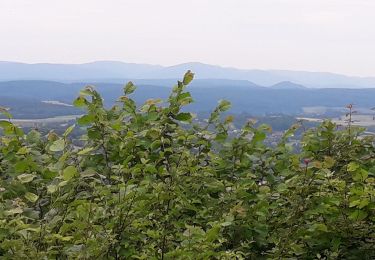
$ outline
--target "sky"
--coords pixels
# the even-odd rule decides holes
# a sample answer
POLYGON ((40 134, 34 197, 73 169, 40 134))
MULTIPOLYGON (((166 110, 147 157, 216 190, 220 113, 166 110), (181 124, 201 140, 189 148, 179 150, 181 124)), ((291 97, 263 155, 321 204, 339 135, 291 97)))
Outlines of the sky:
POLYGON ((0 60, 33 63, 45 62, 54 63, 81 63, 99 60, 114 60, 128 62, 168 65, 190 62, 200 62, 229 67, 252 69, 273 69, 323 71, 363 76, 375 76, 375 0, 185 0, 0 0, 0 60))

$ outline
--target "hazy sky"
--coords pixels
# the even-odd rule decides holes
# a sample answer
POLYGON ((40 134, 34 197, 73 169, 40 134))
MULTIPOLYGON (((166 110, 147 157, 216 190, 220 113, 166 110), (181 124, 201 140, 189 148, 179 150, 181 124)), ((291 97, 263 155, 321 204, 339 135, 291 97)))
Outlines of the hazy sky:
POLYGON ((285 69, 338 72, 353 75, 362 75, 375 76, 375 0, 185 0, 0 0, 0 60, 31 62, 81 63, 96 60, 118 60, 128 62, 146 63, 168 65, 193 61, 243 68, 276 69, 285 69))

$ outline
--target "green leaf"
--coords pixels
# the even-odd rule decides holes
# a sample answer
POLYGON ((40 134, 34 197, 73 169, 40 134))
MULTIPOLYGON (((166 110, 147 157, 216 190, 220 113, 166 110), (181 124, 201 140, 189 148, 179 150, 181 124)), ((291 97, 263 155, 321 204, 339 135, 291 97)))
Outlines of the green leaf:
POLYGON ((359 166, 358 164, 354 162, 350 162, 347 166, 347 170, 350 172, 352 172, 356 171, 359 167, 359 166))
POLYGON ((87 115, 85 115, 77 119, 77 123, 80 125, 87 125, 93 123, 95 120, 95 116, 91 114, 87 115))
POLYGON ((181 104, 182 105, 186 105, 192 102, 193 100, 190 93, 188 92, 184 93, 181 93, 177 98, 177 99, 181 104))
POLYGON ((152 174, 157 173, 157 168, 156 170, 155 166, 148 164, 148 166, 147 164, 144 170, 144 171, 152 174))
POLYGON ((68 167, 64 169, 63 174, 63 176, 62 176, 65 181, 67 181, 71 179, 75 176, 77 175, 77 169, 73 166, 68 166, 68 167))
POLYGON ((266 186, 260 186, 259 188, 259 192, 263 194, 267 194, 270 193, 271 190, 270 187, 266 186))
POLYGON ((32 181, 36 176, 32 174, 25 174, 27 173, 19 175, 17 177, 21 182, 22 183, 28 183, 32 181))
POLYGON ((0 120, 0 127, 4 129, 7 129, 14 126, 13 125, 11 122, 4 120, 0 120))
POLYGON ((28 192, 25 194, 25 198, 31 202, 33 202, 33 203, 37 201, 39 197, 37 197, 39 196, 35 194, 30 192, 28 192))
POLYGON ((5 115, 8 119, 12 118, 12 116, 9 112, 8 113, 9 109, 10 108, 0 107, 0 114, 1 114, 5 115))
POLYGON ((366 170, 362 169, 358 170, 353 174, 353 180, 358 181, 364 181, 366 180, 368 176, 368 172, 366 170))
POLYGON ((7 216, 12 215, 19 214, 23 212, 23 209, 19 207, 15 208, 8 210, 4 212, 6 216, 7 214, 7 216))
POLYGON ((95 90, 94 86, 89 85, 87 86, 82 90, 80 91, 80 95, 83 96, 94 96, 95 94, 95 90))
POLYGON ((263 141, 266 137, 266 134, 264 132, 260 132, 259 131, 255 132, 253 137, 252 140, 255 143, 263 141))
POLYGON ((357 209, 359 210, 356 210, 349 215, 349 219, 356 221, 360 221, 366 218, 368 215, 365 211, 361 210, 357 209))
POLYGON ((58 187, 57 185, 48 185, 47 188, 47 192, 49 193, 53 193, 57 191, 58 187))
POLYGON ((124 94, 127 95, 131 94, 132 93, 136 90, 136 87, 131 81, 127 83, 124 88, 124 94))
POLYGON ((185 74, 183 79, 183 83, 184 85, 188 85, 193 79, 194 77, 194 73, 192 73, 189 69, 185 74))
POLYGON ((62 236, 59 234, 53 234, 53 236, 52 234, 53 238, 63 241, 69 241, 73 239, 75 237, 71 236, 62 236))
POLYGON ((180 113, 176 115, 175 118, 176 120, 183 121, 191 121, 192 117, 191 113, 180 113))
POLYGON ((43 179, 50 180, 54 178, 58 175, 56 172, 52 171, 47 168, 47 169, 44 170, 42 174, 43 179))
POLYGON ((76 107, 83 107, 87 106, 88 102, 85 98, 84 96, 80 96, 74 100, 73 105, 76 107))
POLYGON ((257 128, 259 131, 263 131, 272 132, 272 130, 271 126, 270 126, 267 124, 262 124, 257 128))
POLYGON ((14 164, 14 169, 16 173, 20 173, 24 172, 28 170, 30 166, 28 162, 24 160, 20 161, 18 161, 18 162, 14 164))
POLYGON ((25 146, 21 147, 17 152, 18 155, 25 155, 29 153, 30 152, 30 148, 29 148, 25 146))
POLYGON ((218 239, 220 231, 220 229, 221 229, 219 225, 216 225, 214 226, 206 232, 206 239, 208 242, 212 242, 217 239, 218 239))
POLYGON ((326 156, 325 155, 324 162, 324 167, 329 169, 331 168, 335 165, 335 161, 332 157, 326 156))
POLYGON ((150 160, 143 158, 140 159, 142 164, 148 164, 146 163, 150 160))
POLYGON ((220 100, 219 103, 218 107, 219 111, 224 112, 228 110, 229 108, 230 110, 231 104, 229 101, 225 100, 220 100))
POLYGON ((294 254, 296 254, 298 256, 303 254, 304 253, 305 253, 304 247, 302 245, 298 244, 295 244, 291 245, 291 248, 294 254))
POLYGON ((359 199, 357 200, 351 201, 349 205, 349 207, 356 207, 360 209, 361 209, 368 205, 369 204, 369 200, 367 199, 359 199))
POLYGON ((65 138, 74 130, 75 126, 74 124, 72 125, 66 129, 63 135, 65 138))
POLYGON ((313 225, 313 229, 314 231, 316 230, 324 232, 328 232, 328 229, 326 225, 321 223, 317 223, 313 225))
POLYGON ((50 151, 55 152, 63 151, 65 147, 65 141, 62 139, 61 139, 54 141, 50 146, 50 148, 49 146, 50 151))
POLYGON ((151 149, 156 150, 154 149, 158 149, 161 145, 162 144, 160 140, 155 140, 151 145, 151 149))
POLYGON ((95 149, 92 147, 88 147, 86 148, 85 148, 81 150, 76 154, 80 155, 85 155, 89 153, 95 149))
POLYGON ((38 131, 34 130, 32 130, 27 134, 26 138, 29 143, 36 143, 40 142, 41 136, 41 135, 38 131))
POLYGON ((84 171, 80 173, 80 176, 84 178, 89 177, 91 177, 97 175, 97 173, 94 169, 90 168, 89 168, 84 171))

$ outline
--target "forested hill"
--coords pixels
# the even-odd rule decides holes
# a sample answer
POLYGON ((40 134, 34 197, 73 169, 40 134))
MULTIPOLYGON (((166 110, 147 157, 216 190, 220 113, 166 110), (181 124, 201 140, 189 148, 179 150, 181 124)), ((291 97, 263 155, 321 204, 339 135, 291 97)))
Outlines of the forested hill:
MULTIPOLYGON (((275 86, 271 88, 262 87, 248 81, 216 80, 198 80, 190 85, 188 89, 192 94, 196 102, 192 103, 189 107, 192 111, 198 112, 203 111, 209 111, 217 104, 217 100, 224 99, 230 100, 233 104, 231 112, 236 113, 246 112, 256 115, 283 113, 292 115, 302 113, 304 108, 321 106, 335 108, 342 108, 349 103, 355 103, 357 107, 372 108, 375 104, 375 89, 311 89, 292 84, 288 87, 283 83, 279 89, 275 86)), ((13 112, 14 116, 29 117, 35 117, 36 113, 40 114, 43 110, 42 116, 80 113, 80 111, 71 107, 49 104, 48 108, 41 101, 52 100, 71 104, 72 100, 79 94, 79 90, 87 84, 94 84, 102 94, 107 105, 113 104, 122 91, 123 84, 94 82, 64 83, 49 81, 11 81, 9 82, 0 82, 0 105, 10 107, 13 112)), ((136 80, 134 84, 138 85, 138 90, 135 94, 135 100, 140 103, 150 98, 160 97, 165 98, 174 84, 172 80, 136 80)))

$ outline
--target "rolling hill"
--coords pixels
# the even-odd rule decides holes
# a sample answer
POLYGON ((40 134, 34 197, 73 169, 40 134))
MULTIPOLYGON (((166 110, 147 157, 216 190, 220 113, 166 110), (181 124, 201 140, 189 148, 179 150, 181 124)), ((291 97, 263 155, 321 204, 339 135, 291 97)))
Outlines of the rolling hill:
MULTIPOLYGON (((375 89, 315 89, 299 87, 290 88, 280 87, 265 88, 247 81, 213 80, 201 80, 197 79, 189 88, 195 102, 189 106, 189 111, 200 112, 211 111, 220 99, 226 99, 234 103, 230 113, 237 113, 246 112, 254 115, 277 114, 284 114, 295 115, 303 113, 306 107, 325 107, 334 109, 343 108, 349 103, 355 103, 357 107, 368 108, 375 106, 375 89)), ((57 102, 71 104, 84 86, 93 82, 67 83, 48 81, 23 81, 0 82, 0 106, 10 107, 13 114, 19 118, 32 118, 81 113, 83 112, 75 108, 61 105, 57 102), (47 103, 42 101, 59 101, 47 103)), ((136 82, 138 89, 132 96, 139 104, 150 98, 167 98, 173 85, 163 80, 136 82)), ((94 83, 108 106, 112 105, 123 92, 123 84, 98 82, 94 83)))
POLYGON ((217 66, 197 62, 187 63, 171 66, 164 66, 143 64, 127 63, 115 61, 98 61, 94 62, 81 64, 53 64, 43 63, 31 64, 12 62, 0 62, 0 81, 21 80, 44 80, 64 82, 90 81, 101 82, 123 82, 127 80, 141 79, 145 80, 156 79, 173 80, 178 79, 189 69, 195 72, 197 79, 212 79, 245 80, 250 81, 258 85, 269 86, 285 81, 293 82, 311 88, 368 88, 375 87, 375 77, 352 77, 333 73, 278 70, 247 70, 217 66))

